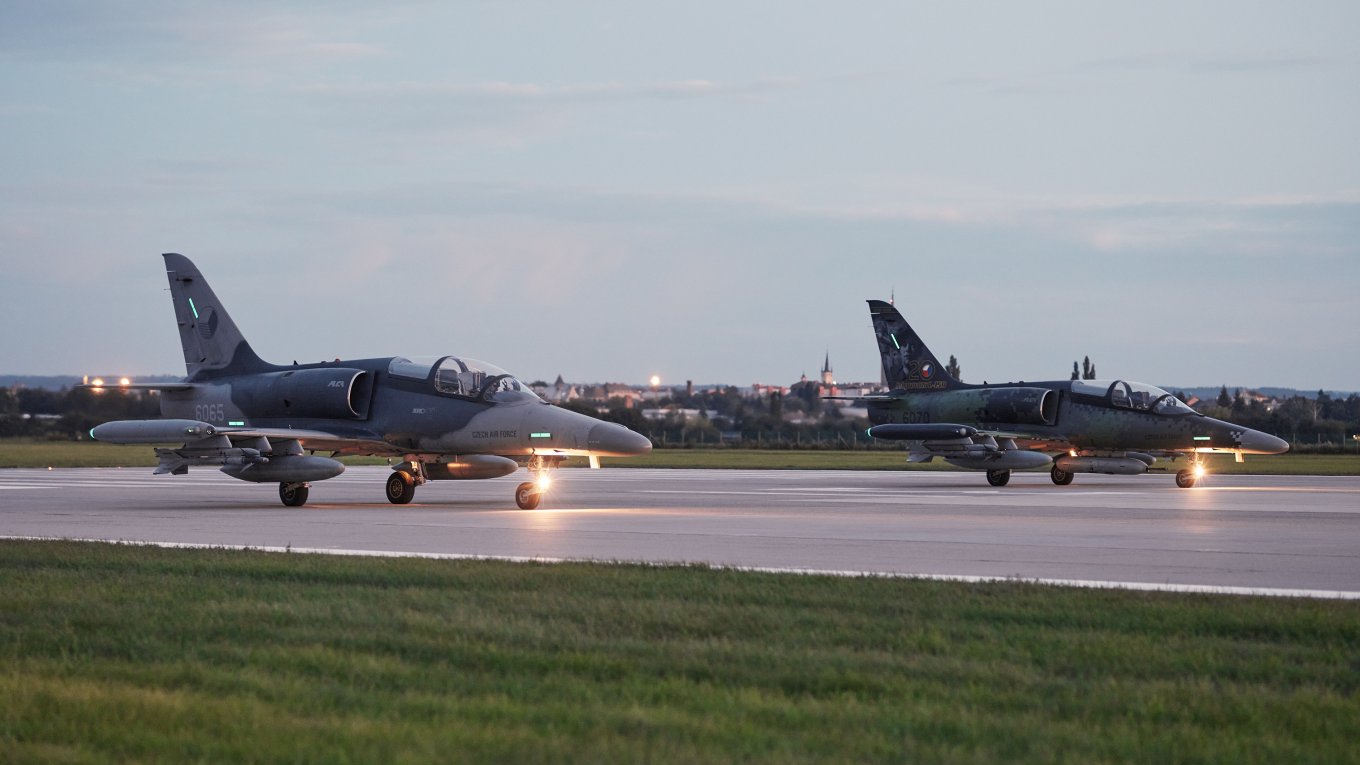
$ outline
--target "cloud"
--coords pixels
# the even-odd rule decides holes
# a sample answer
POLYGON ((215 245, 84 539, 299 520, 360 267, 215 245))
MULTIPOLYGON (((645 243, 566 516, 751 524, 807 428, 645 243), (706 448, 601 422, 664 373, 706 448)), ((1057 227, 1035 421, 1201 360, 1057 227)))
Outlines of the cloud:
POLYGON ((344 101, 405 100, 426 103, 431 99, 463 99, 467 100, 539 102, 572 102, 576 103, 717 97, 751 97, 795 86, 798 82, 791 78, 767 78, 747 82, 721 83, 700 79, 632 83, 612 82, 553 85, 497 81, 476 83, 423 82, 399 82, 352 84, 314 84, 294 88, 297 94, 344 101))
POLYGON ((1284 74, 1325 69, 1334 66, 1335 61, 1324 57, 1276 54, 1210 56, 1168 52, 1089 60, 1079 65, 1079 69, 1098 72, 1126 71, 1135 72, 1141 71, 1174 72, 1189 74, 1262 74, 1279 73, 1284 74))

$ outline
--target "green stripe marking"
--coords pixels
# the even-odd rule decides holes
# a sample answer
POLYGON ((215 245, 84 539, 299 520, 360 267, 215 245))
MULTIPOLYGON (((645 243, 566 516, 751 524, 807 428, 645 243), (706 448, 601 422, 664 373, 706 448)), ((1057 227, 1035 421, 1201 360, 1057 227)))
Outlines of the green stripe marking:
POLYGON ((548 432, 535 432, 530 434, 530 438, 551 438, 552 433, 548 432))
POLYGON ((1211 440, 1211 436, 1194 436, 1192 440, 1199 441, 1207 441, 1211 440))
POLYGON ((890 333, 890 337, 894 344, 896 348, 900 350, 900 344, 894 334, 890 333))
POLYGON ((195 319, 199 319, 199 315, 192 298, 188 298, 188 302, 195 319))

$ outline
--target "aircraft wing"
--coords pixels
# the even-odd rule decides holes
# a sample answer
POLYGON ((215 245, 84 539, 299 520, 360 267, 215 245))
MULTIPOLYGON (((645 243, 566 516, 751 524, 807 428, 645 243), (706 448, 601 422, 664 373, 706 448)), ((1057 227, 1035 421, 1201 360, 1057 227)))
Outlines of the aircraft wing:
POLYGON ((401 453, 375 434, 365 433, 337 433, 319 430, 276 428, 229 427, 216 429, 216 435, 225 436, 234 443, 259 438, 275 441, 296 441, 305 450, 331 451, 347 455, 387 455, 401 453))
POLYGON ((304 450, 330 451, 348 455, 389 455, 402 453, 373 433, 361 430, 339 432, 311 429, 240 427, 220 427, 196 420, 163 419, 159 420, 131 420, 106 423, 91 430, 91 436, 97 440, 114 443, 137 444, 184 444, 186 448, 202 449, 239 446, 260 439, 276 442, 293 441, 304 450))

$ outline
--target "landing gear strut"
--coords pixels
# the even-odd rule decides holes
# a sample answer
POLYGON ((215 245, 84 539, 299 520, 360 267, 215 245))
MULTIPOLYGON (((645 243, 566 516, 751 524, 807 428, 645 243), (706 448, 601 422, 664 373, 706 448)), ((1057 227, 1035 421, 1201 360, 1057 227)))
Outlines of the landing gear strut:
POLYGON ((1011 470, 999 469, 997 470, 988 470, 986 474, 989 484, 996 487, 1002 487, 1007 485, 1011 476, 1011 470))

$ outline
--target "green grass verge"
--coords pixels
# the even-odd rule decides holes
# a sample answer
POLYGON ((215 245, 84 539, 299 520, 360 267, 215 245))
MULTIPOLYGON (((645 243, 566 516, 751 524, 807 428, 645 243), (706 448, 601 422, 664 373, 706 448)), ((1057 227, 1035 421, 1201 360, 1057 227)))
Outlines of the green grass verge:
POLYGON ((140 761, 395 762, 423 761, 748 763, 855 762, 1360 762, 1360 608, 1355 603, 1064 589, 1017 583, 974 585, 903 580, 755 574, 698 568, 373 559, 48 542, 0 541, 0 762, 140 761))
MULTIPOLYGON (((865 450, 851 451, 708 449, 659 449, 646 456, 627 458, 605 458, 604 463, 610 467, 721 469, 959 470, 939 461, 924 465, 908 465, 903 451, 865 450)), ((156 463, 152 446, 118 445, 87 441, 40 441, 20 439, 0 439, 0 467, 153 467, 156 463)), ((1211 472, 1225 474, 1297 475, 1360 475, 1360 454, 1333 455, 1287 454, 1270 456, 1247 456, 1245 463, 1235 463, 1230 456, 1214 455, 1208 457, 1211 472)), ((375 465, 388 464, 384 458, 344 458, 347 465, 375 465)), ((587 464, 584 458, 567 460, 566 467, 582 467, 587 464)))

